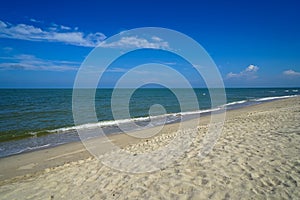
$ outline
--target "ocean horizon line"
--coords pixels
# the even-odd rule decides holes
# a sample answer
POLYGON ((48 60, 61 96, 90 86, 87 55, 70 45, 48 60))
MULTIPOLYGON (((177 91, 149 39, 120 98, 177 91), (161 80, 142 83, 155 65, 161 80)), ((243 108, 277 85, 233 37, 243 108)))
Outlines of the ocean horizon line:
MULTIPOLYGON (((210 88, 206 87, 194 87, 190 88, 178 87, 171 88, 159 87, 145 87, 135 88, 138 89, 273 89, 271 88, 278 89, 292 89, 296 88, 299 89, 300 87, 300 86, 290 86, 274 87, 270 87, 258 86, 256 87, 226 87, 222 88, 214 87, 210 88)), ((20 87, 21 88, 15 87, 10 87, 6 88, 4 87, 0 87, 0 90, 13 89, 11 90, 18 89, 30 90, 39 89, 66 89, 70 90, 75 89, 75 88, 69 87, 61 87, 63 88, 55 87, 33 87, 28 87, 24 88, 20 87)), ((96 88, 76 88, 77 89, 136 89, 133 87, 116 88, 114 87, 98 87, 96 88)))

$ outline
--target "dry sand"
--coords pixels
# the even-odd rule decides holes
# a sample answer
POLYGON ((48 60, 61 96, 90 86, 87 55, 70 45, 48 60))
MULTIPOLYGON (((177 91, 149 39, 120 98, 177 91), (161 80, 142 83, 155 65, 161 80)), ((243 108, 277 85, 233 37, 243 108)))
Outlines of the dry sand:
MULTIPOLYGON (((114 136, 114 142, 126 150, 139 153, 153 150, 165 145, 176 136, 183 137, 187 133, 191 133, 196 136, 192 142, 189 150, 185 152, 177 159, 167 166, 155 172, 138 174, 122 172, 109 168, 87 153, 81 145, 77 143, 46 150, 15 156, 0 160, 2 177, 0 184, 0 199, 300 199, 300 97, 275 101, 228 112, 223 131, 212 151, 204 158, 199 157, 203 139, 208 127, 206 123, 209 118, 205 116, 197 128, 180 131, 176 131, 178 125, 174 124, 165 127, 159 135, 147 140, 132 140, 125 136, 114 136), (28 173, 27 175, 13 177, 15 171, 17 175, 28 173), (14 167, 15 160, 19 160, 18 167, 14 167)), ((142 163, 136 163, 139 167, 143 167, 142 163)), ((108 151, 104 156, 112 154, 108 151)))

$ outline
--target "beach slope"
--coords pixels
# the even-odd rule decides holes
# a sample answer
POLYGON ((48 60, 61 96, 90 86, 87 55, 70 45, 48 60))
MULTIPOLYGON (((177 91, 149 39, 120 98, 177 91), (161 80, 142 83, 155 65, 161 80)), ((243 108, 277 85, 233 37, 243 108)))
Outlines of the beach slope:
MULTIPOLYGON (((204 117, 198 127, 194 129, 196 137, 192 142, 189 151, 185 152, 177 159, 168 166, 152 173, 143 173, 137 174, 122 172, 109 168, 87 153, 81 154, 76 159, 76 153, 72 155, 72 159, 67 163, 60 162, 58 166, 54 167, 49 164, 25 175, 14 177, 8 177, 0 182, 0 199, 267 199, 300 199, 300 193, 300 98, 296 97, 264 103, 236 110, 228 111, 223 131, 213 149, 207 156, 200 158, 199 154, 204 136, 207 130, 208 117, 204 117)), ((176 124, 172 124, 165 128, 163 133, 148 140, 135 141, 131 143, 127 141, 123 148, 141 152, 147 149, 156 148, 172 138, 175 134, 176 124)), ((38 151, 33 153, 14 157, 20 159, 41 155, 38 151)), ((13 156, 5 164, 13 166, 13 156)), ((55 154, 66 154, 60 146, 61 150, 55 154)), ((74 151, 83 148, 78 146, 74 151)))

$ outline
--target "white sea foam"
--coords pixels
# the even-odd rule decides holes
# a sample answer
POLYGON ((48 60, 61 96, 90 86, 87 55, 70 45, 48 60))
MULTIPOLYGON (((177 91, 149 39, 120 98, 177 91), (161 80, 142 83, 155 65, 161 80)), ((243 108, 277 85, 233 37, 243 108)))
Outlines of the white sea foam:
MULTIPOLYGON (((135 118, 125 119, 114 120, 102 121, 94 123, 90 123, 79 125, 67 127, 60 128, 52 130, 48 130, 49 133, 59 133, 73 131, 79 129, 94 129, 100 127, 118 126, 118 125, 122 124, 140 122, 144 122, 156 120, 156 126, 162 124, 157 122, 160 119, 164 119, 169 116, 169 119, 165 122, 170 123, 179 119, 180 116, 198 114, 211 112, 220 110, 222 108, 215 108, 213 109, 191 111, 175 113, 166 114, 154 116, 139 117, 135 118), (173 117, 179 117, 177 118, 173 119, 175 118, 173 117)), ((34 135, 34 132, 30 134, 34 135)))
POLYGON ((27 147, 20 150, 16 152, 11 153, 10 155, 14 155, 19 154, 24 152, 36 150, 48 147, 52 144, 46 144, 44 145, 32 147, 27 147))
MULTIPOLYGON (((152 121, 153 124, 148 125, 147 127, 152 126, 161 125, 165 123, 171 123, 175 121, 180 119, 181 116, 195 115, 200 114, 208 113, 221 110, 228 106, 233 106, 239 104, 243 104, 249 102, 249 100, 239 100, 241 101, 237 101, 231 102, 226 104, 215 108, 202 110, 190 111, 176 113, 172 113, 154 116, 138 117, 137 118, 123 119, 114 120, 102 121, 94 123, 90 123, 79 125, 67 127, 60 128, 47 131, 50 133, 62 133, 74 131, 80 129, 84 129, 91 130, 96 128, 105 127, 109 127, 118 126, 121 124, 127 124, 139 122, 148 122, 152 121), (164 119, 168 119, 166 121, 162 120, 164 119)), ((289 95, 287 96, 279 96, 269 97, 259 98, 251 100, 257 102, 273 100, 280 99, 288 98, 297 96, 299 95, 289 95)), ((35 135, 35 132, 30 134, 35 135)))
POLYGON ((43 148, 48 147, 52 144, 46 144, 44 145, 31 147, 27 147, 26 150, 34 150, 43 148))
POLYGON ((266 101, 271 100, 282 99, 294 97, 299 96, 297 95, 285 95, 287 96, 282 96, 268 97, 255 99, 254 101, 266 101))
POLYGON ((242 104, 247 102, 247 100, 243 100, 239 101, 232 102, 225 104, 225 106, 229 106, 238 104, 242 104))
POLYGON ((217 107, 217 108, 208 109, 204 110, 190 111, 183 112, 172 114, 175 115, 183 115, 183 116, 187 115, 191 115, 200 114, 212 112, 217 111, 221 109, 221 107, 217 107))

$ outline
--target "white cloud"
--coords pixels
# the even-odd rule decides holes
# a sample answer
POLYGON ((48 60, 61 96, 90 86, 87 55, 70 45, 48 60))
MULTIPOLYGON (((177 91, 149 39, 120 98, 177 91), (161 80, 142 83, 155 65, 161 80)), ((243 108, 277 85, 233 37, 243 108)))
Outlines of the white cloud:
POLYGON ((0 70, 15 70, 19 69, 23 70, 44 71, 67 71, 78 70, 80 63, 68 61, 43 60, 32 55, 23 54, 21 55, 17 55, 13 57, 2 57, 0 58, 4 61, 0 64, 0 70))
POLYGON ((289 69, 291 70, 287 70, 283 72, 284 75, 291 76, 300 76, 300 72, 296 72, 296 71, 289 69))
POLYGON ((256 72, 259 70, 259 67, 251 64, 247 68, 242 71, 238 73, 235 73, 231 72, 227 74, 227 78, 243 78, 252 79, 257 78, 256 72))
POLYGON ((153 36, 151 39, 158 42, 164 41, 162 39, 156 36, 153 36))
POLYGON ((105 42, 107 41, 102 42, 99 46, 103 47, 112 48, 120 48, 124 49, 129 48, 145 48, 164 49, 170 49, 168 42, 164 41, 163 40, 159 38, 154 36, 152 37, 152 41, 150 41, 144 38, 140 38, 136 36, 125 36, 120 39, 120 40, 109 43, 105 42))
POLYGON ((236 74, 236 73, 231 72, 227 74, 227 78, 231 78, 240 77, 240 74, 236 74))
POLYGON ((61 25, 60 28, 63 30, 71 30, 71 27, 61 25))
POLYGON ((95 47, 103 41, 106 37, 104 34, 99 32, 87 34, 80 32, 76 29, 72 30, 72 28, 66 26, 54 24, 50 27, 44 29, 30 25, 25 24, 21 24, 13 25, 9 23, 6 23, 0 20, 0 38, 8 38, 24 40, 35 41, 59 42, 77 46, 91 47, 95 47))
POLYGON ((30 18, 29 21, 36 23, 44 23, 42 21, 34 19, 35 18, 30 18))
POLYGON ((253 65, 249 65, 246 69, 245 71, 248 72, 254 72, 258 71, 259 68, 257 66, 253 65))

